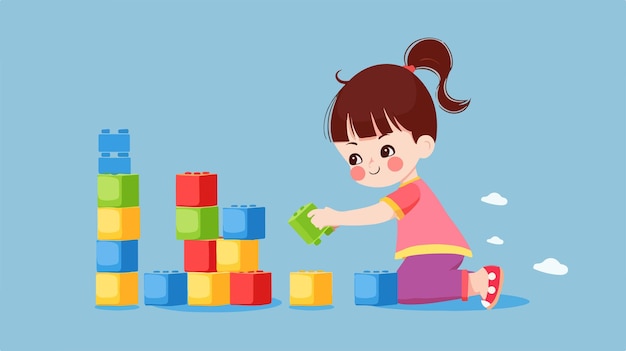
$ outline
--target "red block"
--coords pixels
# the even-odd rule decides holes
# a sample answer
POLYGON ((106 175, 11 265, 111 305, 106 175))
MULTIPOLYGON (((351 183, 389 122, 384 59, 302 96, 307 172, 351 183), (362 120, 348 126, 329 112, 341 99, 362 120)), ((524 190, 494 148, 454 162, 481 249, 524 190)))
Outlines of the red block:
POLYGON ((253 272, 235 272, 231 273, 230 282, 230 303, 233 305, 259 305, 270 304, 272 299, 271 274, 270 272, 258 271, 253 272))
POLYGON ((216 240, 184 240, 184 268, 185 272, 216 272, 216 240))
POLYGON ((186 172, 183 174, 176 174, 176 206, 197 207, 217 206, 217 174, 206 172, 186 172))

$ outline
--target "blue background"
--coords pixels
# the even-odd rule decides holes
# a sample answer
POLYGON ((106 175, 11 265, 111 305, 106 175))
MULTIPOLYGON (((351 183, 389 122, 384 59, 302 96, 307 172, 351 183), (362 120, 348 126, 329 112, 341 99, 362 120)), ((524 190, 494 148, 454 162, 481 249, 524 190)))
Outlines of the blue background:
MULTIPOLYGON (((43 349, 84 350, 335 349, 526 350, 624 350, 626 239, 626 96, 625 1, 317 1, 0 1, 2 194, 0 313, 0 350, 5 351, 43 349), (287 218, 308 201, 342 210, 371 204, 394 188, 369 189, 352 182, 346 164, 323 135, 324 112, 341 85, 334 80, 337 69, 344 80, 369 66, 382 63, 403 64, 404 49, 416 39, 433 36, 445 41, 452 51, 454 66, 447 85, 452 98, 472 98, 469 109, 457 116, 439 111, 440 130, 434 155, 418 165, 418 173, 428 182, 468 240, 475 255, 462 266, 474 270, 488 264, 500 264, 506 272, 504 308, 484 312, 475 298, 467 304, 407 309, 354 306, 353 273, 366 269, 396 269, 400 262, 394 260, 395 223, 339 229, 317 247, 307 245, 288 227, 287 218), (273 273, 274 304, 259 310, 168 309, 145 306, 120 311, 95 308, 95 279, 97 136, 101 128, 129 128, 133 172, 140 174, 142 230, 139 246, 139 271, 183 269, 183 242, 175 240, 174 174, 186 171, 209 171, 219 173, 219 205, 254 204, 266 207, 267 237, 260 244, 260 268, 273 273), (289 308, 289 272, 302 269, 328 270, 334 273, 333 308, 310 310, 289 308), (532 265, 552 256, 569 267, 568 275, 556 276, 534 271, 532 265), (507 206, 491 206, 479 200, 491 192, 498 192, 510 200, 507 206), (485 243, 494 234, 505 240, 501 247, 485 243)), ((417 72, 432 92, 438 83, 431 72, 417 72)))

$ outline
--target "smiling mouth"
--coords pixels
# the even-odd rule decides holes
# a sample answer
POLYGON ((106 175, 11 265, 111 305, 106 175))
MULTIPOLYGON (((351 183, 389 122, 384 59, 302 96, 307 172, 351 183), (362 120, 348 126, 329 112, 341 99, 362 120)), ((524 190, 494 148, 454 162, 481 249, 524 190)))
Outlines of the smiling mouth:
POLYGON ((377 171, 373 173, 368 171, 369 174, 374 175, 378 174, 380 171, 380 166, 377 171))

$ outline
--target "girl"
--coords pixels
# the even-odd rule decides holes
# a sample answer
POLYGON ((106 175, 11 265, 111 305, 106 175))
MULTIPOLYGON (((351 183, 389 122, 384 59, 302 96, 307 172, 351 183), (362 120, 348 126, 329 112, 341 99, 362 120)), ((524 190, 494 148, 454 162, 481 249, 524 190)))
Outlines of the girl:
POLYGON ((434 150, 437 128, 435 105, 425 86, 414 73, 414 69, 427 69, 437 74, 440 80, 437 92, 437 99, 442 109, 450 113, 460 113, 468 107, 470 100, 455 100, 448 95, 446 87, 447 78, 452 66, 452 58, 448 47, 438 39, 426 38, 413 42, 405 52, 405 66, 386 64, 377 65, 364 69, 348 81, 341 80, 336 72, 335 78, 344 85, 332 101, 327 116, 327 132, 338 151, 350 165, 350 175, 357 183, 371 187, 384 187, 399 183, 399 188, 373 205, 348 211, 338 211, 327 207, 310 211, 309 216, 315 227, 377 224, 396 218, 398 222, 395 259, 404 259, 398 270, 398 302, 402 304, 422 304, 457 299, 467 300, 468 296, 481 295, 483 306, 490 310, 497 304, 502 289, 503 271, 499 266, 486 266, 476 272, 459 269, 465 256, 472 257, 472 253, 466 241, 426 183, 418 175, 416 169, 419 160, 429 157, 434 150))

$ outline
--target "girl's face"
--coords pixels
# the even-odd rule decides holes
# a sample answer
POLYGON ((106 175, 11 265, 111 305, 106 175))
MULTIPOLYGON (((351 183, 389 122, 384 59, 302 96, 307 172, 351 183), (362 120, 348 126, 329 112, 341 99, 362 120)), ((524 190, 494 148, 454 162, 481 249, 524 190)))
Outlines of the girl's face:
MULTIPOLYGON (((392 133, 382 134, 375 125, 376 137, 360 138, 354 132, 348 118, 347 125, 349 142, 334 142, 340 153, 350 166, 350 175, 359 184, 370 187, 384 187, 409 180, 416 175, 416 166, 419 159, 429 156, 424 154, 424 146, 420 144, 421 138, 415 143, 412 133, 401 126, 397 128, 390 122, 392 133)), ((434 141, 430 151, 432 152, 434 141)))

